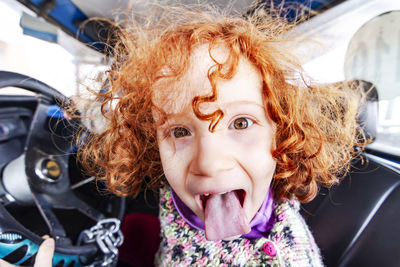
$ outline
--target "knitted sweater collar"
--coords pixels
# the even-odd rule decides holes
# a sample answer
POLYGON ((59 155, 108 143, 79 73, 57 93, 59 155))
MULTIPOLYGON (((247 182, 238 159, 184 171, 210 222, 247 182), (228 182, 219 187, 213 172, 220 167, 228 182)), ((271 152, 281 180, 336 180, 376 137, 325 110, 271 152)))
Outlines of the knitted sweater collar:
MULTIPOLYGON (((273 197, 271 191, 269 191, 264 200, 260 208, 256 214, 250 222, 251 230, 250 232, 241 236, 247 238, 257 238, 264 237, 268 236, 269 232, 273 226, 276 219, 273 212, 273 197)), ((178 212, 181 216, 188 224, 196 229, 204 232, 205 227, 203 221, 195 215, 191 209, 184 204, 184 203, 178 196, 171 188, 171 196, 175 207, 178 212)))
POLYGON ((180 215, 174 205, 169 187, 161 187, 160 192, 160 219, 162 240, 155 261, 157 266, 276 266, 308 266, 319 267, 323 266, 319 252, 314 240, 299 212, 299 205, 298 201, 284 199, 273 203, 274 216, 276 221, 267 237, 251 239, 241 237, 234 240, 207 241, 203 232, 191 227, 180 215))

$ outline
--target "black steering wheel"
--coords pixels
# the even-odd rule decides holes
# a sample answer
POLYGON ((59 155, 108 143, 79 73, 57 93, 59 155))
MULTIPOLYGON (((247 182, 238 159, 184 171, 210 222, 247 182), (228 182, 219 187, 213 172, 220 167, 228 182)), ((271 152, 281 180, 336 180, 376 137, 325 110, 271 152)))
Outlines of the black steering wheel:
MULTIPOLYGON (((26 222, 30 220, 29 216, 22 219, 25 223, 21 223, 21 218, 16 218, 7 210, 7 205, 18 204, 32 209, 37 208, 48 229, 48 234, 55 239, 56 248, 52 266, 111 266, 117 253, 116 246, 121 244, 123 237, 119 230, 119 223, 124 213, 125 199, 113 197, 112 205, 107 205, 108 212, 94 207, 77 196, 76 191, 77 183, 71 186, 71 173, 69 169, 74 146, 72 141, 49 128, 50 120, 58 120, 57 125, 64 125, 59 121, 66 120, 62 115, 58 118, 54 118, 48 111, 57 106, 61 111, 60 105, 72 105, 71 100, 53 88, 37 80, 27 76, 10 72, 0 71, 0 88, 9 87, 16 87, 25 89, 35 93, 36 105, 32 114, 29 127, 24 143, 23 153, 0 168, 1 174, 1 182, 0 191, 3 195, 3 199, 0 203, 0 258, 17 265, 31 265, 39 245, 43 242, 43 238, 26 227, 26 222), (70 236, 59 216, 54 210, 77 210, 86 217, 88 221, 92 222, 91 229, 83 229, 82 233, 78 239, 70 236), (113 219, 108 218, 111 214, 115 215, 113 219), (4 201, 7 197, 8 201, 4 201)), ((79 218, 69 218, 69 223, 78 223, 79 218)), ((100 196, 101 199, 108 196, 100 196)))

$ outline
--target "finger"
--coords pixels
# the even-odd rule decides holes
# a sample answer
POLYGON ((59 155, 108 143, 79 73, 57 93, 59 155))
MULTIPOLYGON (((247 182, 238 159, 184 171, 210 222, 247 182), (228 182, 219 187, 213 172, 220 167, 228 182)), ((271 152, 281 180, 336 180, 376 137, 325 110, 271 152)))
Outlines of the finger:
POLYGON ((0 267, 14 267, 16 266, 9 263, 5 262, 5 261, 0 259, 0 267))
POLYGON ((52 260, 54 252, 55 246, 54 239, 50 238, 49 238, 44 240, 44 241, 40 246, 38 252, 36 256, 34 267, 51 267, 52 265, 52 260))

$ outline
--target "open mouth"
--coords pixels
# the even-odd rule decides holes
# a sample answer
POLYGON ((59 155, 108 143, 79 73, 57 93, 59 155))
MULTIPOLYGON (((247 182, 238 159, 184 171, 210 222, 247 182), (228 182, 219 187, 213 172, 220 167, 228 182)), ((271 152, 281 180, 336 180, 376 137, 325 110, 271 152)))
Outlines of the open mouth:
MULTIPOLYGON (((243 207, 246 194, 245 190, 241 189, 236 189, 238 190, 233 190, 233 191, 239 200, 241 206, 243 207)), ((212 194, 204 194, 200 195, 200 197, 201 202, 203 211, 205 210, 206 206, 206 204, 208 200, 212 194)), ((217 193, 220 195, 226 194, 230 192, 232 191, 229 191, 229 192, 217 193)))

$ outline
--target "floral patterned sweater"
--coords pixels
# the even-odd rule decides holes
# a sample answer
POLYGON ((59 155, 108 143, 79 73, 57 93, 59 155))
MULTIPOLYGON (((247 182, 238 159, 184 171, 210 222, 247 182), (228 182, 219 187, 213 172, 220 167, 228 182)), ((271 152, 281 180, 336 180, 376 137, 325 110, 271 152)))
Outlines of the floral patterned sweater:
POLYGON ((299 202, 292 200, 283 200, 278 203, 274 203, 274 214, 277 219, 268 236, 255 239, 249 239, 241 237, 230 241, 207 241, 203 232, 192 227, 183 219, 175 208, 171 195, 171 191, 167 186, 160 190, 160 204, 161 242, 159 250, 156 256, 156 266, 163 266, 303 266, 323 266, 319 250, 305 222, 299 213, 299 202))

